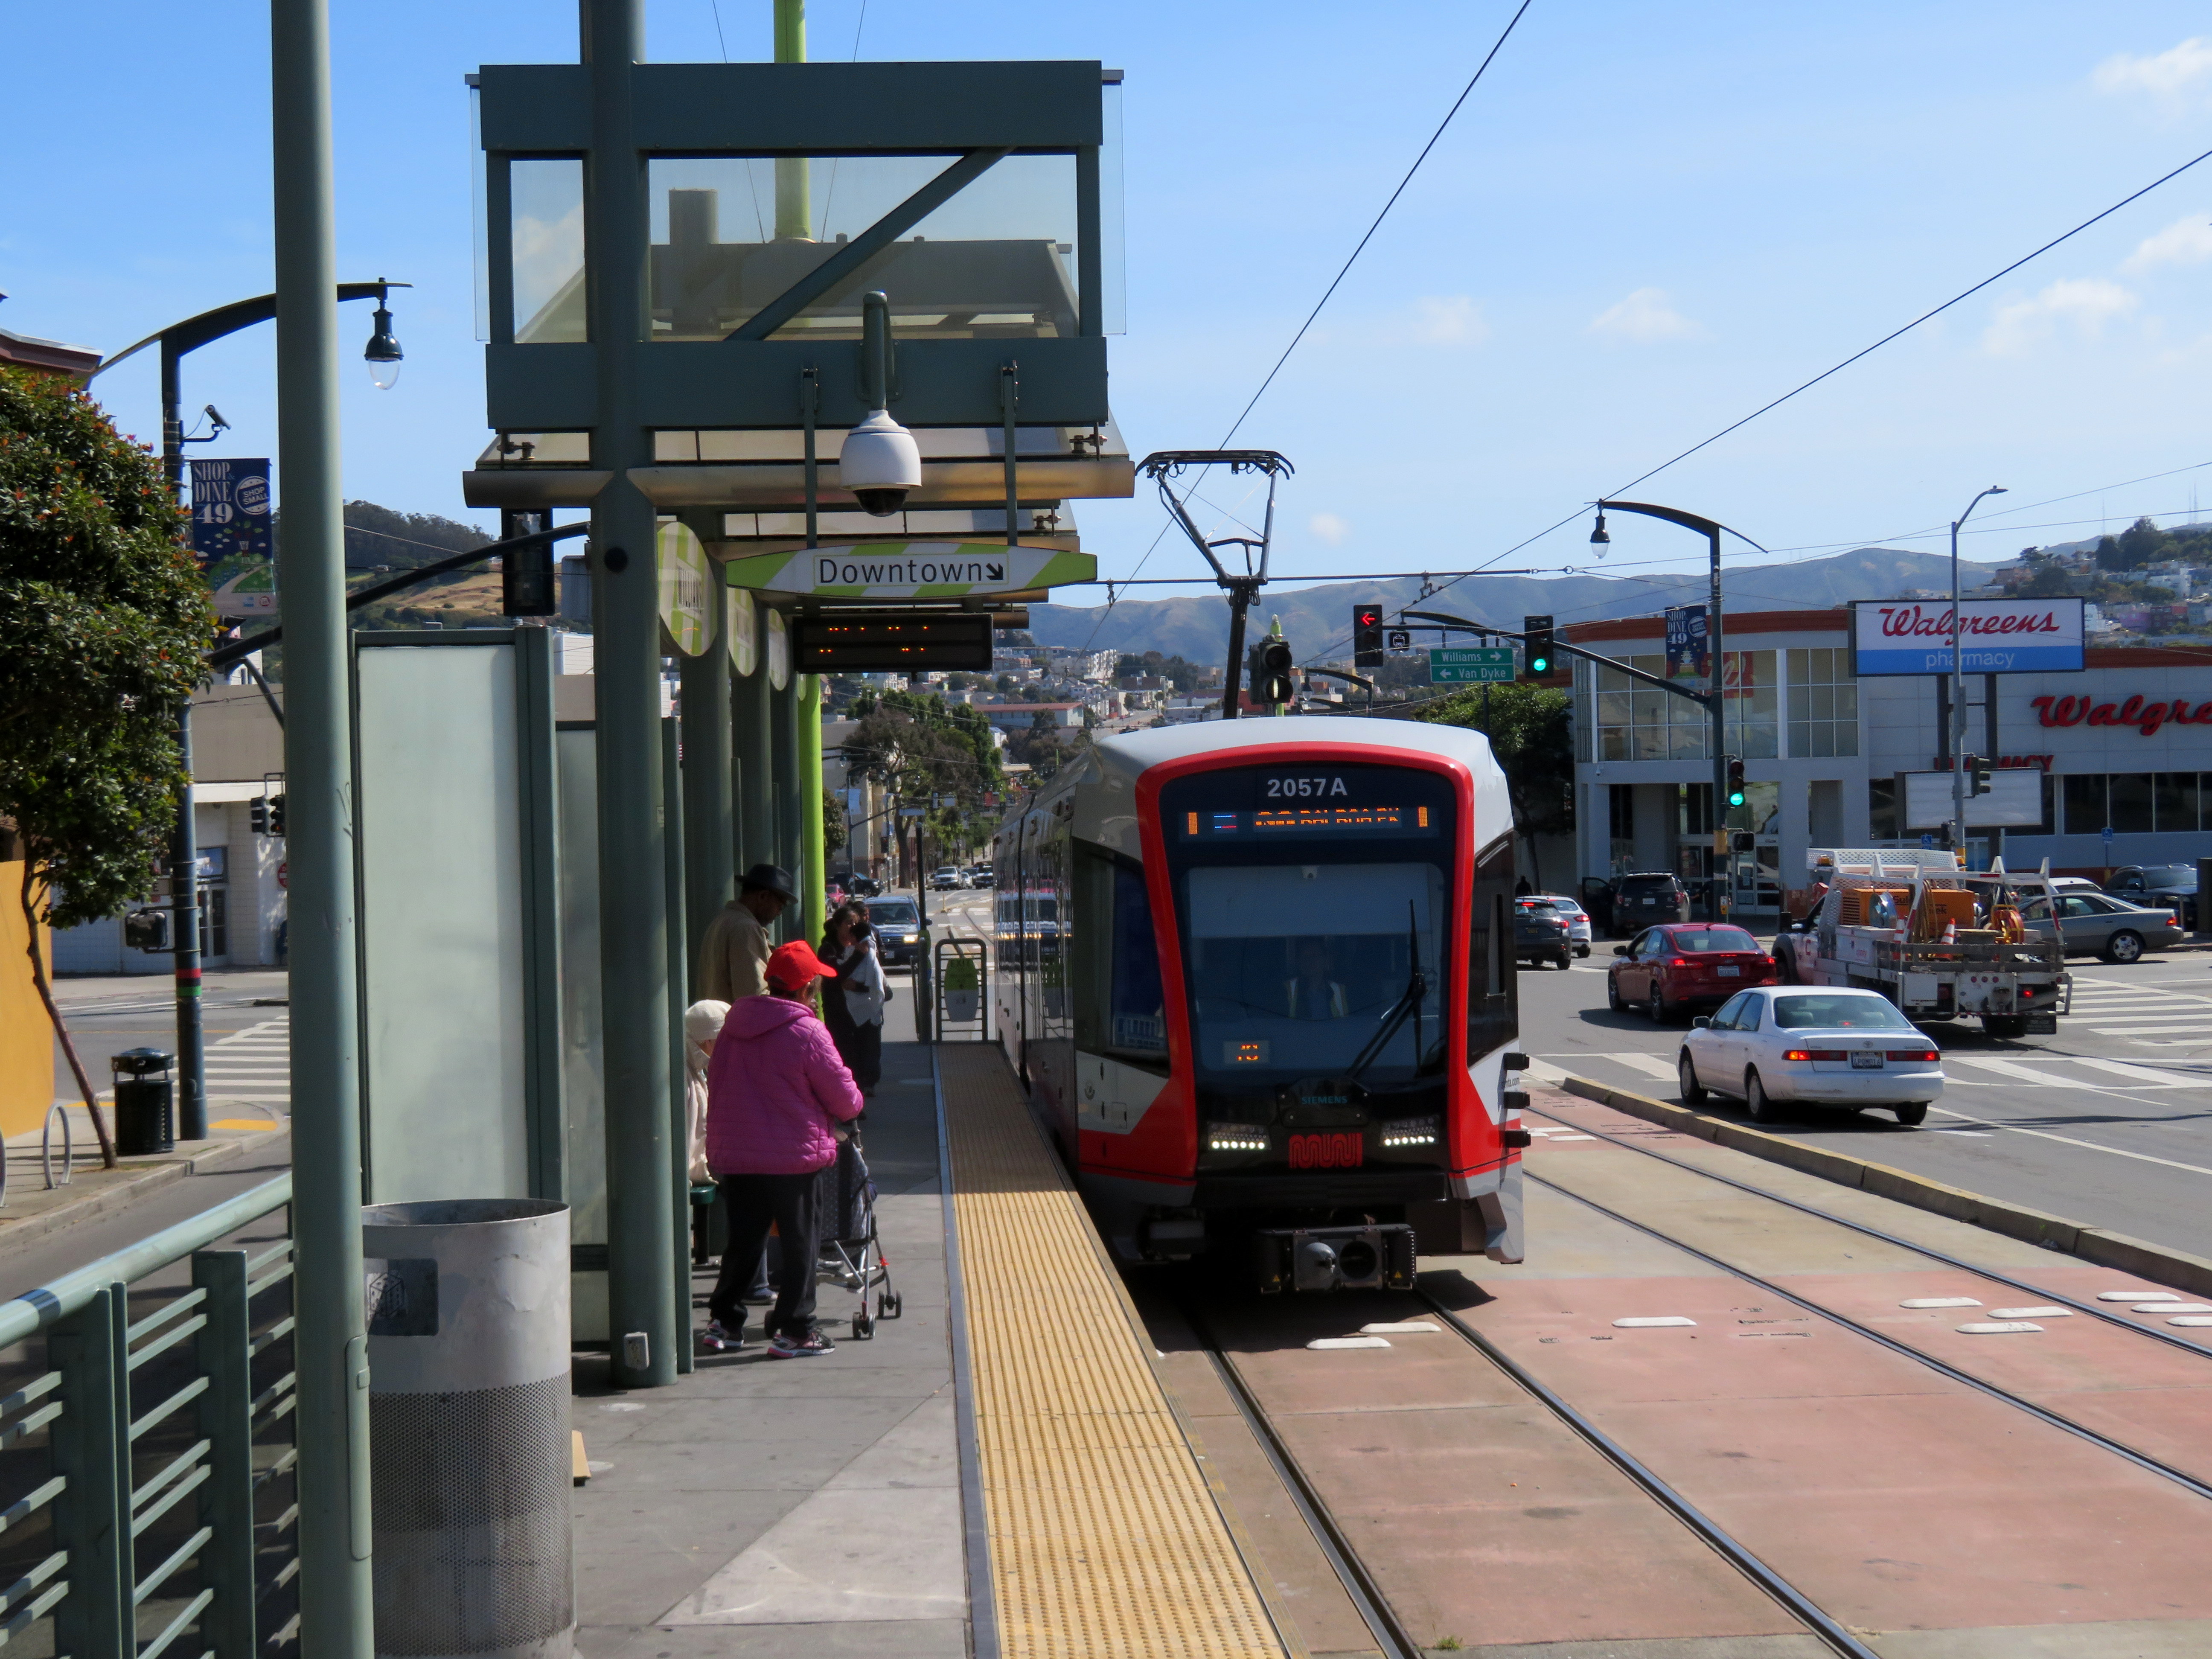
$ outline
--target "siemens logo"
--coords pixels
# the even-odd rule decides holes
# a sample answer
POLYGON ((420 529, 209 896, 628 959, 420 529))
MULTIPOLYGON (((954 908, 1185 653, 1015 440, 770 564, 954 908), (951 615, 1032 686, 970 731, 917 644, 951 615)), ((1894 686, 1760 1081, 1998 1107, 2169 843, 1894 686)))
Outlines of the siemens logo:
POLYGON ((841 560, 827 557, 817 559, 817 586, 883 586, 1004 583, 1006 568, 1004 561, 979 558, 949 560, 898 559, 893 560, 841 560))

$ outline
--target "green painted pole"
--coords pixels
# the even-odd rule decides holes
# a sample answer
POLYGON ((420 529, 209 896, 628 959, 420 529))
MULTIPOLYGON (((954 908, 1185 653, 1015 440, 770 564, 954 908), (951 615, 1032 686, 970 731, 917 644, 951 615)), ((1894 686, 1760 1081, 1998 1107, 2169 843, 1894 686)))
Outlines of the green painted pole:
POLYGON ((617 1387, 665 1386, 675 1381, 680 1329, 668 1261, 675 1146, 670 1133, 670 998, 659 672, 661 656, 653 505, 629 478, 629 469, 652 465, 652 441, 639 416, 629 346, 642 335, 648 217, 643 164, 635 133, 631 67, 645 57, 641 0, 584 0, 582 45, 590 78, 592 152, 586 169, 585 223, 591 262, 589 326, 596 343, 598 418, 592 458, 612 475, 592 506, 599 854, 601 983, 612 1379, 617 1387))
POLYGON ((827 857, 824 849, 824 823, 822 735, 822 677, 811 673, 799 677, 798 726, 799 793, 804 849, 811 879, 801 890, 805 905, 805 936, 811 943, 821 940, 826 923, 827 857))
POLYGON ((732 677, 733 763, 738 835, 738 872, 759 863, 777 863, 773 803, 770 692, 765 662, 765 641, 763 636, 751 673, 732 677))
POLYGON ((328 21, 325 0, 271 0, 273 191, 281 536, 278 559, 285 637, 290 1030, 296 1282, 301 1650, 320 1659, 368 1659, 374 1650, 367 1353, 363 1314, 356 921, 351 848, 350 685, 345 623, 328 21))
MULTIPOLYGON (((687 781, 682 757, 684 732, 680 720, 671 717, 661 720, 662 765, 669 801, 669 831, 665 839, 665 878, 671 924, 665 933, 669 983, 670 1133, 676 1152, 670 1172, 672 1202, 672 1291, 680 1319, 688 1330, 690 1307, 689 1127, 686 1073, 684 1059, 684 1015, 692 998, 689 988, 696 956, 677 918, 684 915, 689 860, 687 781)), ((678 1374, 689 1374, 696 1368, 692 1342, 685 1339, 676 1346, 678 1374)))
POLYGON ((801 938, 805 915, 804 901, 811 876, 803 843, 799 751, 799 681, 802 677, 792 672, 781 688, 771 686, 770 787, 774 842, 778 852, 776 861, 792 875, 803 903, 799 907, 787 908, 779 926, 783 941, 801 938))
POLYGON ((733 794, 732 674, 726 643, 718 635, 700 656, 680 658, 683 823, 686 962, 695 968, 706 927, 734 895, 738 839, 733 794))
MULTIPOLYGON (((811 219, 810 162, 805 157, 780 158, 775 162, 776 234, 778 240, 812 240, 814 235, 811 219)), ((775 0, 774 18, 775 62, 800 64, 807 61, 805 0, 775 0)))

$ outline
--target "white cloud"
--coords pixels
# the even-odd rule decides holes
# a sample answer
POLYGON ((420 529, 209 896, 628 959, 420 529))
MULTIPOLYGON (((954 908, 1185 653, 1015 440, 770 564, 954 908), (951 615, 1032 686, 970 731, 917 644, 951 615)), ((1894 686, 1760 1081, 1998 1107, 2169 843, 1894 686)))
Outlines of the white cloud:
POLYGON ((1425 296, 1416 301, 1412 332, 1419 342, 1443 345, 1470 346, 1480 344, 1488 338, 1491 330, 1474 297, 1462 295, 1449 296, 1425 296))
POLYGON ((1589 333, 1643 343, 1704 337, 1705 330, 1675 310, 1663 289, 1644 287, 1597 315, 1588 325, 1589 333))
POLYGON ((1313 515, 1309 521, 1309 530, 1319 539, 1333 546, 1340 544, 1350 532, 1352 527, 1348 521, 1334 514, 1322 513, 1313 515))
POLYGON ((2163 99, 2175 98, 2212 75, 2212 39, 2192 37, 2160 54, 2139 57, 2122 52, 2107 60, 2094 72, 2093 82, 2099 91, 2112 94, 2140 93, 2163 99))
POLYGON ((2121 267, 2124 270, 2137 271, 2161 264, 2196 264, 2212 258, 2212 218, 2201 212, 2184 217, 2143 240, 2121 267))
POLYGON ((2100 337, 2105 324, 2133 312, 2140 301, 2136 295, 2117 283, 2104 278, 2078 278, 2055 282, 2033 297, 2001 304, 1984 338, 1984 349, 1995 355, 2017 355, 2053 336, 2061 323, 2069 323, 2087 338, 2100 337))

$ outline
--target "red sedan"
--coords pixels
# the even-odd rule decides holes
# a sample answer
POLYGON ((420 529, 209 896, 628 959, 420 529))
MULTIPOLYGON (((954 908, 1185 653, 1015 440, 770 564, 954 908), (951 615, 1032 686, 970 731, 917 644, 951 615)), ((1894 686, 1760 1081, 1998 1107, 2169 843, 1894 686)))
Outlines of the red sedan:
POLYGON ((1744 929, 1727 925, 1675 924, 1649 927, 1626 945, 1616 946, 1608 972, 1608 1005, 1615 1012, 1642 1006, 1657 1022, 1669 1021, 1694 1009, 1711 1009, 1747 987, 1778 982, 1775 962, 1744 929))

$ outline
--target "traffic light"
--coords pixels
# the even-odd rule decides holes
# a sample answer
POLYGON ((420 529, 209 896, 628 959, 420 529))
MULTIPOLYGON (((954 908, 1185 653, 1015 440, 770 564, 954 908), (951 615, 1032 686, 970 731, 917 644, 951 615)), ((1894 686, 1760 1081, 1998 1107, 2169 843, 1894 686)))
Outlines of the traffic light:
POLYGON ((1354 665, 1358 668, 1379 668, 1385 663, 1384 641, 1382 636, 1383 607, 1378 604, 1363 603, 1355 605, 1353 621, 1354 640, 1354 665))
POLYGON ((1726 798, 1728 806, 1731 809, 1742 807, 1746 804, 1745 763, 1741 758, 1729 757, 1726 763, 1727 792, 1726 798))
POLYGON ((1554 657, 1553 618, 1551 615, 1524 616, 1524 678, 1533 679, 1548 675, 1552 671, 1554 657))
MULTIPOLYGON (((510 617, 552 616, 559 613, 553 544, 549 543, 501 555, 501 613, 510 617)), ((501 514, 501 539, 527 535, 550 527, 544 514, 507 510, 501 514)))
POLYGON ((1965 757, 1965 764, 1970 775, 1969 795, 1978 796, 1990 793, 1992 787, 1991 778, 1992 763, 1990 757, 1970 755, 1965 757))
POLYGON ((282 793, 266 798, 266 834, 273 837, 283 837, 286 834, 285 822, 286 798, 282 793))
POLYGON ((249 805, 250 826, 254 835, 265 836, 270 834, 269 799, 265 797, 253 799, 249 805))
POLYGON ((1291 678, 1293 663, 1291 649, 1286 639, 1273 636, 1263 639, 1250 651, 1250 678, 1254 701, 1282 706, 1296 700, 1291 678))

